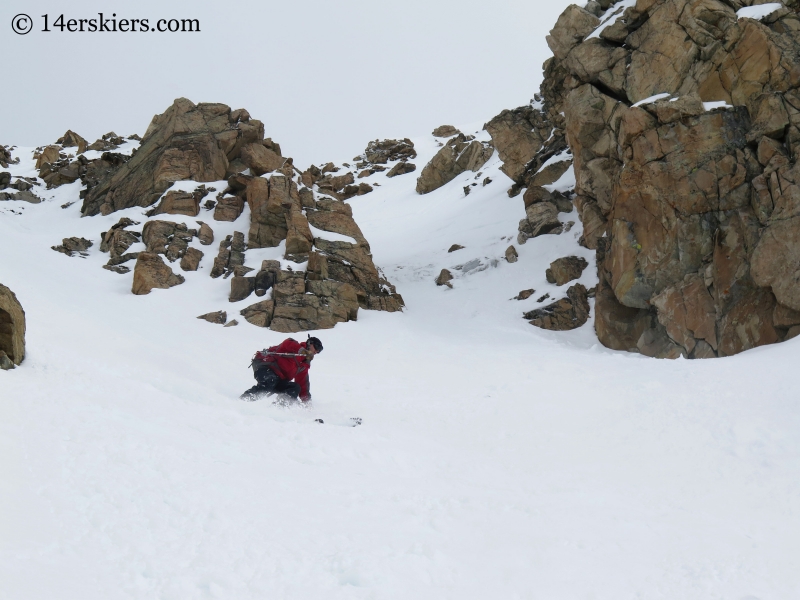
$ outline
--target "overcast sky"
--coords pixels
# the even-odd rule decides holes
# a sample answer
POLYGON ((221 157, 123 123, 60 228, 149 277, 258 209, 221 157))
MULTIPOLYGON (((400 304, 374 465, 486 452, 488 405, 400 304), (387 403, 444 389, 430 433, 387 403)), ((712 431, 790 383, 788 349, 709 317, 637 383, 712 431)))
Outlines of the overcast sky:
POLYGON ((127 1, 99 0, 41 1, 3 0, 0 10, 0 37, 4 54, 0 108, 0 143, 32 146, 52 143, 70 127, 91 142, 110 129, 121 135, 143 134, 153 115, 164 111, 176 97, 184 96, 195 102, 223 102, 234 108, 243 107, 265 123, 266 131, 301 168, 309 163, 353 158, 372 138, 421 135, 441 124, 484 123, 504 108, 513 108, 529 101, 541 82, 541 63, 551 55, 544 38, 569 0, 501 0, 491 4, 487 1, 406 0, 392 3, 361 0, 299 0, 275 2, 261 0, 127 1), (201 33, 62 33, 53 27, 60 14, 66 19, 96 18, 98 13, 130 19, 192 18, 200 21, 201 33), (13 17, 22 12, 33 17, 33 30, 25 36, 12 31, 13 17), (44 13, 49 15, 51 33, 42 33, 44 13))

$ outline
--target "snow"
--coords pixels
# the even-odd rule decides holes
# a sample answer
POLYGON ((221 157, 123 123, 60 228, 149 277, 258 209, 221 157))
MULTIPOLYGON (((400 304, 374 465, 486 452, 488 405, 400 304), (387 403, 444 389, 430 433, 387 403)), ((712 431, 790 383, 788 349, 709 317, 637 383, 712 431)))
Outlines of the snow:
POLYGON ((634 107, 638 107, 643 105, 652 103, 663 99, 668 98, 672 95, 668 93, 659 93, 644 99, 637 102, 632 105, 634 107))
MULTIPOLYGON (((537 173, 541 171, 550 165, 566 161, 572 161, 572 155, 566 151, 559 153, 554 155, 549 158, 542 164, 537 173)), ((552 138, 552 132, 550 137, 552 138)))
POLYGON ((308 225, 314 238, 322 238, 331 241, 344 241, 353 244, 357 244, 357 240, 354 238, 343 234, 325 231, 317 228, 310 224, 308 225))
POLYGON ((542 186, 550 192, 557 191, 563 193, 575 187, 576 182, 576 178, 573 165, 556 181, 553 184, 542 186))
POLYGON ((727 109, 734 107, 725 101, 713 101, 709 102, 703 102, 704 110, 709 111, 722 108, 727 109))
MULTIPOLYGON (((538 330, 521 318, 545 292, 556 300, 566 292, 545 280, 545 270, 555 258, 576 254, 591 262, 579 281, 589 288, 597 283, 593 252, 578 245, 580 221, 567 233, 516 243, 517 223, 524 215, 522 199, 505 194, 510 185, 496 154, 479 173, 467 172, 425 197, 415 194, 416 175, 375 178, 382 186, 349 202, 378 265, 407 301, 403 313, 360 311, 358 321, 315 333, 326 347, 311 366, 313 408, 291 410, 236 399, 253 382, 248 363, 254 352, 287 336, 248 325, 237 312, 259 298, 228 303, 229 281, 208 277, 219 241, 236 230, 247 232, 249 209, 234 223, 216 222, 205 210, 198 218, 176 217, 193 228, 200 219, 214 227, 215 242, 183 285, 138 297, 130 294, 131 276, 103 271, 98 235, 124 216, 143 222, 143 208, 81 219, 78 197, 79 183, 51 190, 40 205, 0 201, 0 280, 15 291, 27 314, 27 358, 20 368, 0 374, 0 597, 13 599, 264 598, 398 599, 403 598, 795 598, 800 592, 795 559, 800 550, 800 425, 794 368, 800 358, 800 338, 716 361, 656 360, 601 347, 590 323, 572 332, 538 330), (49 249, 69 235, 93 239, 88 258, 70 258, 49 249), (194 317, 223 308, 241 325, 223 329, 194 317), (433 285, 442 267, 454 272, 453 290, 433 285), (505 263, 504 251, 513 242, 519 253, 518 263, 505 263), (526 287, 537 290, 527 301, 509 300, 526 287), (364 420, 359 427, 341 426, 356 415, 364 420), (475 260, 486 269, 462 267, 475 260), (447 253, 454 242, 466 248, 447 253)), ((418 170, 439 150, 434 137, 415 138, 418 170)), ((246 251, 248 266, 283 255, 281 247, 246 251)), ((23 161, 9 169, 15 174, 32 173, 31 149, 16 149, 23 161)), ((575 180, 572 168, 555 187, 575 180)))
POLYGON ((768 3, 755 6, 749 6, 741 8, 737 12, 737 16, 739 19, 746 18, 750 18, 756 20, 760 20, 783 8, 783 4, 779 2, 775 3, 768 3))
POLYGON ((590 34, 585 39, 600 38, 600 35, 604 29, 614 24, 624 13, 627 8, 631 8, 635 6, 637 0, 622 0, 609 7, 606 11, 600 18, 600 25, 590 34))

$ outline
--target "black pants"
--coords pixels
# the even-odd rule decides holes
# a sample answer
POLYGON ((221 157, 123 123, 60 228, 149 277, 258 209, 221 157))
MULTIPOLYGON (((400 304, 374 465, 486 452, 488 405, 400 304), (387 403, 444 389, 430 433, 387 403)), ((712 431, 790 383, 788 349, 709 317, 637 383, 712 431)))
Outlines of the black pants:
POLYGON ((246 391, 243 395, 256 395, 262 393, 277 393, 296 400, 299 396, 300 392, 300 385, 292 381, 279 378, 269 367, 264 366, 259 368, 254 369, 254 376, 258 384, 246 391))

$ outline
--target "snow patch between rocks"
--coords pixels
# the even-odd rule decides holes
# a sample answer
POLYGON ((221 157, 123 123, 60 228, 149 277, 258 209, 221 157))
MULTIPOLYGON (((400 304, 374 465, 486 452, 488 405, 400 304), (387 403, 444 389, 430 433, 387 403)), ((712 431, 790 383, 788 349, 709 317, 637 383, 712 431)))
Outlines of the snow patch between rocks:
POLYGON ((704 110, 709 111, 716 109, 723 108, 725 109, 734 108, 733 106, 724 101, 714 101, 710 102, 703 102, 704 110))
POLYGON ((315 227, 309 223, 309 227, 314 238, 321 238, 325 240, 334 242, 339 241, 347 242, 353 244, 357 244, 357 241, 352 237, 337 233, 322 230, 315 227))
POLYGON ((668 98, 672 95, 668 93, 660 93, 639 101, 633 104, 632 107, 637 107, 641 106, 645 104, 648 104, 664 99, 668 98))
POLYGON ((783 4, 779 2, 775 3, 769 3, 756 6, 743 7, 736 12, 738 19, 747 18, 758 20, 760 20, 768 16, 774 12, 783 8, 783 4))
POLYGON ((604 14, 601 18, 601 24, 590 34, 586 37, 584 41, 594 38, 599 38, 604 29, 614 24, 620 16, 622 16, 627 8, 636 6, 636 0, 623 0, 611 6, 604 14))

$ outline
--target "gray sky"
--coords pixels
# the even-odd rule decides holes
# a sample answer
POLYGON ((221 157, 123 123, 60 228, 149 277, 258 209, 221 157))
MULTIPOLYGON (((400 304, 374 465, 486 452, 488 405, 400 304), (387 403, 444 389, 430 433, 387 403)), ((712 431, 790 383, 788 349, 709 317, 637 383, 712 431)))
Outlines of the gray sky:
POLYGON ((223 102, 234 108, 243 107, 265 123, 266 131, 298 165, 349 158, 361 152, 370 139, 429 133, 436 125, 485 122, 504 108, 513 108, 529 101, 541 82, 541 64, 550 54, 544 38, 569 0, 519 0, 481 1, 407 0, 395 3, 360 0, 271 2, 262 0, 126 1, 100 0, 42 1, 4 0, 0 9, 0 37, 4 53, 2 101, 0 107, 0 143, 32 146, 52 143, 70 127, 91 142, 110 129, 121 135, 143 134, 152 116, 165 110, 176 97, 184 96, 196 102, 223 102), (151 25, 161 18, 199 18, 201 33, 62 33, 52 25, 61 13, 66 19, 95 18, 100 11, 107 18, 148 19, 151 25), (33 30, 27 35, 16 35, 10 26, 15 15, 25 12, 33 18, 33 30), (43 14, 49 14, 51 33, 43 33, 43 14))

